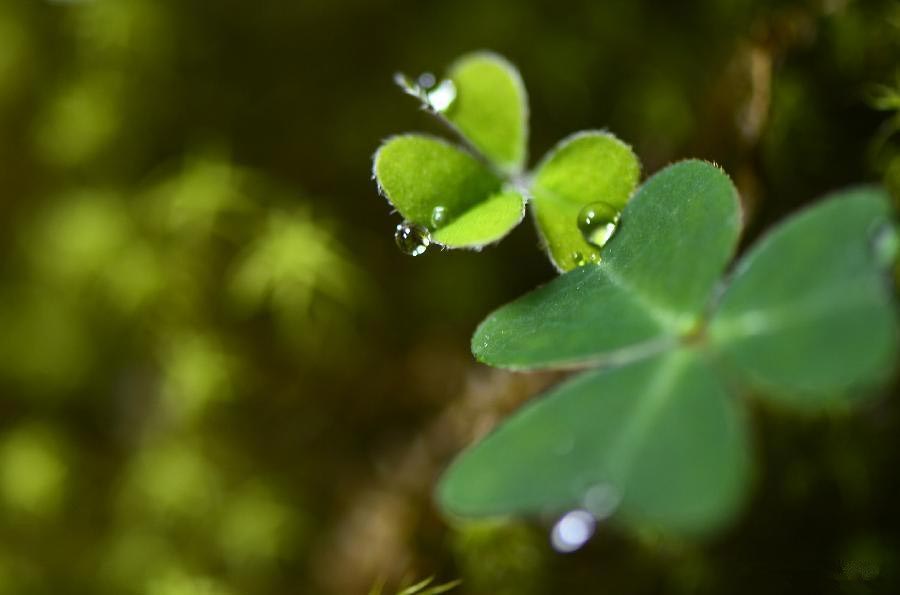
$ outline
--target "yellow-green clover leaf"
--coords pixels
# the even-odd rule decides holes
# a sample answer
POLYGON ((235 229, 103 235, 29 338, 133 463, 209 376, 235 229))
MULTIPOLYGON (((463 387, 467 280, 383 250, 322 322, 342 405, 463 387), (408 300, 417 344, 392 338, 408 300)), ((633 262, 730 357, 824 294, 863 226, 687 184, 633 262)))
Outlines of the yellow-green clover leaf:
MULTIPOLYGON (((531 199, 542 239, 553 262, 561 271, 599 260, 599 248, 614 230, 616 219, 639 182, 640 164, 630 148, 607 132, 587 131, 570 136, 550 152, 532 175, 524 171, 527 156, 528 108, 525 89, 517 70, 506 59, 489 52, 476 52, 459 58, 440 82, 428 73, 415 80, 398 73, 396 82, 461 137, 464 146, 456 146, 424 135, 404 135, 388 139, 375 154, 374 174, 380 190, 406 220, 397 229, 397 243, 407 254, 422 254, 431 242, 450 248, 479 248, 502 238, 523 219, 525 201, 531 199), (599 206, 602 241, 586 242, 584 230, 579 228, 579 216, 588 207, 599 206)), ((595 211, 590 211, 585 224, 592 224, 595 211)))

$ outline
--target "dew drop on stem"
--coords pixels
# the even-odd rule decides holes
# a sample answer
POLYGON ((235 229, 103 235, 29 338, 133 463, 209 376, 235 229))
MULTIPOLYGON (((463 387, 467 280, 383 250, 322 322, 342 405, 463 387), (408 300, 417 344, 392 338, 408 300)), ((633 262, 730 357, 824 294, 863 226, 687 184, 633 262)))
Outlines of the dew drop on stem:
POLYGON ((417 256, 423 254, 427 249, 431 242, 430 234, 424 227, 408 222, 404 222, 397 225, 394 237, 397 245, 402 253, 412 256, 417 256))
POLYGON ((457 97, 457 91, 455 86, 451 79, 446 79, 441 81, 438 85, 431 90, 427 92, 427 101, 429 106, 435 111, 440 113, 448 110, 457 97))
POLYGON ((432 88, 436 83, 436 79, 434 75, 430 72, 424 72, 418 77, 417 82, 419 86, 423 89, 428 90, 432 88))

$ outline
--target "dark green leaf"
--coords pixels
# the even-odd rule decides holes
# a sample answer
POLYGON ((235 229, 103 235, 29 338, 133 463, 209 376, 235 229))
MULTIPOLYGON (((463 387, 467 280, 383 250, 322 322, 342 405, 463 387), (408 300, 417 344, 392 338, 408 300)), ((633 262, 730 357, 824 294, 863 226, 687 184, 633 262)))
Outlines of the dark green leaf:
POLYGON ((473 335, 472 350, 479 360, 492 365, 517 368, 621 363, 667 346, 699 322, 718 278, 733 253, 739 230, 740 214, 736 193, 728 177, 713 165, 699 161, 686 161, 672 165, 650 178, 629 202, 622 215, 619 229, 604 249, 603 262, 566 273, 545 286, 492 313, 473 335))
POLYGON ((592 497, 598 491, 621 498, 619 514, 631 522, 666 530, 691 533, 709 530, 729 519, 738 507, 749 476, 746 429, 739 405, 726 391, 699 353, 682 349, 626 366, 581 374, 516 412, 492 434, 459 457, 446 473, 439 487, 439 501, 449 513, 466 516, 562 512, 572 508, 597 506, 592 497))
POLYGON ((726 361, 771 398, 801 405, 824 405, 842 397, 853 397, 857 391, 882 380, 896 366, 898 341, 897 313, 884 263, 877 257, 879 233, 888 231, 890 206, 886 192, 865 188, 842 192, 795 216, 772 231, 741 260, 711 326, 711 335, 726 361))

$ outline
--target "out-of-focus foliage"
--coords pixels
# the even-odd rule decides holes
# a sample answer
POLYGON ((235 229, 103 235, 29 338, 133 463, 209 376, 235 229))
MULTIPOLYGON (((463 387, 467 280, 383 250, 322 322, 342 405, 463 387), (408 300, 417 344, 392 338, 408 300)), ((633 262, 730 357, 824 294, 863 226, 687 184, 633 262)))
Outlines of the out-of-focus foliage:
MULTIPOLYGON (((437 595, 452 590, 460 584, 459 580, 436 585, 432 584, 434 581, 434 577, 429 577, 397 592, 396 595, 437 595)), ((370 591, 370 595, 382 595, 383 591, 383 584, 378 584, 370 591)))
POLYGON ((731 521, 747 491, 749 474, 746 422, 736 402, 754 387, 773 401, 807 409, 859 404, 862 396, 896 372, 900 330, 887 267, 895 255, 883 260, 873 245, 889 240, 897 244, 887 195, 879 189, 861 189, 839 192, 776 227, 738 263, 723 290, 718 280, 740 233, 737 197, 726 175, 708 163, 686 161, 665 168, 647 181, 623 212, 622 231, 610 240, 601 264, 567 274, 491 314, 473 336, 473 353, 488 364, 530 368, 580 365, 600 368, 582 373, 527 406, 457 460, 442 480, 439 498, 449 512, 468 516, 566 511, 581 508, 600 520, 612 516, 631 524, 672 533, 699 534, 731 521))
MULTIPOLYGON (((428 3, 406 0, 264 3, 159 0, 2 0, 0 15, 0 593, 183 594, 364 593, 383 575, 386 593, 399 591, 404 576, 465 580, 453 593, 490 593, 512 584, 539 592, 776 592, 791 578, 791 593, 888 586, 895 582, 900 414, 889 398, 850 418, 788 423, 772 412, 758 414, 762 482, 744 522, 717 543, 696 547, 689 560, 663 542, 634 543, 603 527, 583 552, 554 557, 539 522, 505 540, 472 540, 439 522, 425 491, 412 491, 408 479, 387 484, 386 507, 356 507, 399 450, 420 462, 418 484, 430 486, 449 455, 463 446, 431 424, 466 394, 493 395, 518 386, 505 375, 490 375, 471 361, 466 340, 485 313, 555 275, 538 253, 532 226, 520 225, 500 246, 479 255, 436 251, 412 260, 396 252, 390 235, 399 221, 376 197, 370 176, 372 146, 399 130, 441 130, 403 101, 389 77, 395 71, 421 72, 478 48, 493 48, 519 66, 529 83, 531 149, 544 150, 573 129, 608 128, 635 148, 648 174, 683 156, 704 156, 734 173, 748 212, 747 240, 813 196, 859 180, 898 180, 897 135, 878 136, 895 111, 874 109, 873 88, 896 87, 899 15, 895 0, 699 1, 690 5, 659 0, 573 1, 462 0, 428 3), (350 510, 366 510, 352 539, 335 536, 350 510), (423 437, 442 448, 421 455, 423 437)), ((483 430, 498 413, 484 410, 464 425, 483 430)))

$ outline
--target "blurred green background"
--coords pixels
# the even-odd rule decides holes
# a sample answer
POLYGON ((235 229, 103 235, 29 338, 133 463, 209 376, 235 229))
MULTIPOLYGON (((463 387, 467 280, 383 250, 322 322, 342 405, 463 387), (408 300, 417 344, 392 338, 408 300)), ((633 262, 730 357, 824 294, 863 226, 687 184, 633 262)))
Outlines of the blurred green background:
POLYGON ((751 505, 733 529, 706 543, 676 543, 602 527, 587 548, 566 557, 553 553, 546 538, 550 518, 458 526, 441 519, 429 498, 434 479, 453 454, 554 377, 510 374, 477 366, 468 353, 469 335, 486 312, 554 275, 529 224, 484 253, 430 252, 413 260, 393 247, 394 216, 370 180, 371 154, 385 136, 407 130, 443 131, 390 81, 394 71, 438 73, 458 55, 481 47, 501 52, 519 66, 530 95, 533 157, 575 129, 607 127, 635 147, 648 174, 674 159, 695 155, 718 162, 737 180, 747 212, 746 244, 768 226, 825 191, 851 183, 884 180, 897 196, 900 185, 900 7, 896 0, 721 1, 305 0, 264 2, 157 0, 0 0, 0 594, 91 593, 166 595, 365 593, 380 580, 391 588, 428 576, 464 580, 459 593, 885 593, 900 590, 900 401, 888 396, 849 416, 799 418, 760 408, 755 414, 759 470, 751 505))

